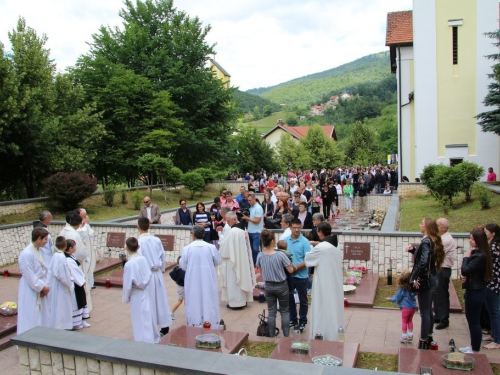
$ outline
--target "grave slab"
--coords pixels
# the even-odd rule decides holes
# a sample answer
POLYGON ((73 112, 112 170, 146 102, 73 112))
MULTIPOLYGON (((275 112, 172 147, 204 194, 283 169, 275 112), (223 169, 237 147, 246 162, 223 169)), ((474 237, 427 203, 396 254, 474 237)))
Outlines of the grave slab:
POLYGON ((462 311, 462 307, 456 290, 453 283, 450 279, 449 287, 450 301, 450 312, 454 312, 461 313, 462 311))
POLYGON ((442 355, 450 352, 443 351, 420 350, 413 348, 399 348, 398 365, 398 372, 414 374, 420 374, 420 366, 431 367, 433 375, 471 374, 484 375, 494 375, 487 357, 483 354, 471 354, 475 361, 474 369, 470 371, 456 370, 447 369, 442 364, 442 355))
POLYGON ((10 334, 16 332, 17 328, 17 315, 7 316, 0 315, 0 337, 2 337, 10 334))
POLYGON ((343 363, 342 364, 343 367, 354 368, 357 358, 360 346, 358 343, 346 342, 315 340, 305 340, 291 336, 289 337, 283 337, 278 343, 276 347, 271 354, 269 358, 274 359, 308 363, 312 363, 312 357, 329 354, 342 359, 343 363), (297 354, 291 347, 292 341, 304 341, 309 342, 311 347, 308 354, 297 354))
POLYGON ((199 350, 229 354, 235 354, 246 341, 249 334, 244 332, 239 332, 222 330, 208 329, 197 327, 189 327, 184 325, 171 331, 161 339, 159 345, 167 345, 199 350), (202 348, 196 348, 196 336, 203 334, 209 334, 212 333, 221 336, 221 347, 216 349, 202 348))
MULTIPOLYGON (((116 270, 109 274, 101 277, 94 280, 94 285, 99 286, 105 286, 106 284, 106 280, 109 279, 111 284, 111 287, 122 288, 123 286, 123 274, 124 270, 125 269, 121 268, 117 270, 116 270)), ((177 264, 174 262, 167 262, 166 265, 166 272, 175 266, 177 264)), ((121 260, 119 260, 120 262, 121 264, 121 260)))
POLYGON ((373 307, 379 278, 379 275, 370 272, 362 275, 361 284, 356 286, 356 290, 354 294, 346 295, 349 306, 364 307, 373 307))

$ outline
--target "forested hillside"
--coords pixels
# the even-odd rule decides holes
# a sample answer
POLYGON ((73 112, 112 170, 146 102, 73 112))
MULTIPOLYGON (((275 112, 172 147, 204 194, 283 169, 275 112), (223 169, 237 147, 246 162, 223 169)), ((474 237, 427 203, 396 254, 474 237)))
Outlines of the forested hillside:
POLYGON ((258 95, 275 103, 285 103, 288 107, 295 106, 303 106, 312 104, 322 100, 325 95, 333 91, 342 91, 347 90, 360 84, 371 84, 379 82, 392 75, 390 74, 389 52, 382 52, 363 57, 359 59, 336 68, 302 77, 275 86, 264 88, 260 88, 248 90, 247 93, 258 95))
POLYGON ((236 102, 239 110, 243 112, 250 112, 254 110, 255 106, 257 106, 261 109, 268 105, 272 107, 272 112, 276 112, 281 110, 279 103, 274 103, 267 99, 265 99, 257 95, 247 93, 239 90, 235 90, 233 94, 233 102, 236 102))

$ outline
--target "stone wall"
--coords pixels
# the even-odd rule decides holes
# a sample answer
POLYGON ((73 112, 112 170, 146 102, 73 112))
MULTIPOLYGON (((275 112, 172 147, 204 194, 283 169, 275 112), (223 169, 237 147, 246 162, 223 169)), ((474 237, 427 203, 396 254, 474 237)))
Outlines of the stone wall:
POLYGON ((3 215, 22 213, 32 210, 44 202, 48 201, 49 198, 45 197, 38 198, 10 201, 0 202, 0 216, 3 215))
POLYGON ((346 375, 358 375, 367 374, 367 370, 339 367, 332 369, 314 364, 234 355, 202 350, 190 349, 165 345, 155 345, 132 341, 41 327, 37 327, 11 339, 13 345, 18 345, 19 353, 20 375, 64 374, 69 375, 100 374, 105 375, 158 375, 197 374, 260 375, 265 373, 323 375, 329 374, 346 375))
POLYGON ((428 190, 424 184, 422 183, 399 183, 398 188, 398 193, 401 197, 405 197, 409 195, 426 195, 428 194, 428 190))
MULTIPOLYGON (((390 260, 396 273, 412 268, 410 257, 404 250, 408 244, 420 243, 421 233, 403 232, 351 231, 337 231, 339 238, 339 245, 342 250, 344 242, 369 242, 371 246, 371 260, 366 262, 352 260, 344 262, 345 266, 362 265, 366 267, 372 272, 383 275, 390 266, 390 260)), ((3 245, 0 249, 0 266, 16 261, 19 254, 29 242, 32 229, 32 223, 19 224, 0 227, 0 240, 3 245)), ((138 236, 138 231, 135 224, 103 223, 90 223, 95 232, 94 247, 103 256, 117 258, 121 248, 106 248, 107 233, 112 232, 126 233, 126 237, 138 236)), ((151 228, 151 234, 175 235, 174 251, 166 251, 166 260, 174 263, 184 247, 192 241, 190 228, 182 226, 156 225, 151 228)), ((451 277, 457 278, 464 252, 469 249, 468 234, 453 234, 458 246, 458 252, 451 277)), ((49 229, 54 238, 63 227, 64 223, 60 222, 53 222, 49 229)), ((275 230, 276 238, 281 234, 282 230, 275 230)))

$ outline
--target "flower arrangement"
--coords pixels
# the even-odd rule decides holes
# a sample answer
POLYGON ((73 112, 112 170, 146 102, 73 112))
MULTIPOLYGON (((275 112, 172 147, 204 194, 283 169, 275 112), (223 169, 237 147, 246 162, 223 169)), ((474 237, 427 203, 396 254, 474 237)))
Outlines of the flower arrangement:
POLYGON ((5 302, 1 305, 0 306, 0 314, 5 316, 9 316, 17 314, 17 310, 18 308, 16 303, 14 302, 5 302))

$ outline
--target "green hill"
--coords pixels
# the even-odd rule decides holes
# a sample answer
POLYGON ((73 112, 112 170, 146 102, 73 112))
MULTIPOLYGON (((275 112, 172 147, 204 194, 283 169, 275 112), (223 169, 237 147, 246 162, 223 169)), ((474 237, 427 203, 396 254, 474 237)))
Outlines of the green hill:
POLYGON ((332 92, 347 91, 351 88, 361 84, 375 84, 390 76, 390 64, 388 51, 379 53, 368 55, 354 61, 326 71, 305 76, 271 87, 247 90, 247 93, 257 95, 274 103, 285 103, 289 108, 292 106, 304 106, 318 101, 332 92))
POLYGON ((253 111, 255 106, 257 106, 261 109, 268 105, 272 107, 272 112, 280 111, 281 109, 280 105, 276 103, 271 102, 270 100, 266 99, 254 94, 252 94, 238 90, 236 90, 233 95, 233 101, 237 103, 239 109, 245 113, 253 111))
POLYGON ((278 119, 282 119, 284 121, 288 116, 288 112, 283 111, 279 111, 271 114, 271 115, 258 120, 245 123, 240 120, 237 126, 251 126, 256 128, 259 133, 266 133, 276 126, 278 119))

